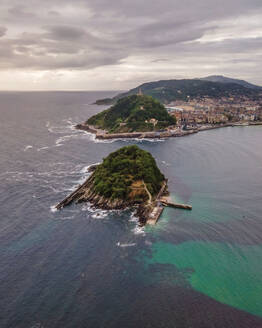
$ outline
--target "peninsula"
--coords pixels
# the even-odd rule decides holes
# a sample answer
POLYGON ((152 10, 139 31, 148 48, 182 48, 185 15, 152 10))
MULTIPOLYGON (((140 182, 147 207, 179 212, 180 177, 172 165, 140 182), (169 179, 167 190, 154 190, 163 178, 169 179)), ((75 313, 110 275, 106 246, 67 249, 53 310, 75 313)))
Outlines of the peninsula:
POLYGON ((71 194, 56 206, 57 210, 74 202, 90 202, 94 207, 104 209, 124 209, 132 207, 136 207, 136 214, 139 218, 140 225, 148 223, 155 224, 163 210, 163 206, 172 205, 176 204, 168 204, 168 199, 162 196, 168 195, 167 186, 167 180, 160 171, 154 159, 150 153, 141 149, 135 145, 123 147, 107 156, 102 163, 96 166, 92 166, 92 173, 85 182, 81 185, 71 194))
POLYGON ((103 139, 121 137, 123 138, 128 137, 147 137, 151 138, 161 133, 166 133, 167 129, 174 128, 176 123, 176 118, 170 115, 165 107, 157 100, 149 96, 141 94, 138 94, 127 96, 118 100, 115 105, 91 117, 83 124, 78 124, 76 128, 88 131, 96 134, 96 137, 103 139))
POLYGON ((213 76, 202 79, 186 80, 175 80, 152 82, 144 84, 126 93, 120 94, 110 100, 109 99, 98 101, 95 103, 114 104, 109 108, 91 117, 85 122, 81 124, 77 124, 76 128, 90 132, 95 134, 97 139, 138 138, 156 138, 179 137, 207 130, 225 127, 262 125, 262 87, 251 84, 245 81, 232 79, 221 76, 213 76), (166 107, 162 104, 166 102, 166 107))

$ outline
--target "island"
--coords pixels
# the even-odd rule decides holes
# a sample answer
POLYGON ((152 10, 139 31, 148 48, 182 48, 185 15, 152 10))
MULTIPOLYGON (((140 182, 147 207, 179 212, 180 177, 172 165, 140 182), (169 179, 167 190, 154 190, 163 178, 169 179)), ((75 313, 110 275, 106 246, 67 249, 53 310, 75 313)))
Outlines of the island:
POLYGON ((92 166, 92 173, 83 184, 56 206, 58 210, 72 203, 89 202, 96 208, 111 210, 123 210, 127 208, 136 208, 136 215, 139 219, 140 225, 151 224, 155 224, 163 211, 163 206, 173 206, 187 209, 191 209, 189 205, 174 204, 169 201, 168 194, 167 180, 158 168, 155 160, 150 153, 141 149, 135 145, 123 147, 105 157, 102 163, 96 166, 92 166))
POLYGON ((143 95, 140 91, 138 94, 127 96, 118 100, 113 106, 89 118, 85 123, 76 125, 76 128, 95 133, 97 138, 103 139, 122 138, 156 138, 168 136, 170 130, 175 130, 176 118, 170 115, 164 105, 157 100, 147 95, 143 95))

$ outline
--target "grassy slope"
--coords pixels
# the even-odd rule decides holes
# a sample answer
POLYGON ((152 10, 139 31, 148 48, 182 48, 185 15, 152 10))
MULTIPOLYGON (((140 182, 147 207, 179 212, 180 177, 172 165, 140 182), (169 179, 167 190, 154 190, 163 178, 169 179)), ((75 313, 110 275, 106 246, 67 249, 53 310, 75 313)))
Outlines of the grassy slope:
POLYGON ((166 109, 161 103, 149 96, 143 95, 132 95, 118 100, 116 104, 108 109, 88 119, 87 123, 95 126, 99 128, 107 130, 111 132, 122 132, 145 131, 150 131, 159 130, 171 125, 175 124, 175 119, 169 115, 166 109), (159 122, 155 126, 148 121, 153 118, 159 122))

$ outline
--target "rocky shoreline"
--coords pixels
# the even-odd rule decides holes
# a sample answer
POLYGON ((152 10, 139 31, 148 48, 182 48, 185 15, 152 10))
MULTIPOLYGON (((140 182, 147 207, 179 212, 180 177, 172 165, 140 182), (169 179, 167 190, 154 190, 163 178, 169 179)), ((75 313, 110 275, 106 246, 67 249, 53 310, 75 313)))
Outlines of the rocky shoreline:
POLYGON ((94 190, 93 173, 87 180, 55 207, 58 209, 62 209, 64 207, 69 205, 74 202, 77 203, 86 202, 90 202, 94 207, 107 210, 118 209, 123 209, 132 205, 132 203, 127 202, 120 199, 114 199, 116 200, 109 199, 99 195, 94 190))
POLYGON ((135 208, 136 210, 135 216, 139 217, 139 222, 140 226, 145 225, 153 209, 146 203, 138 203, 134 201, 128 201, 120 199, 114 199, 106 198, 96 193, 94 189, 94 172, 97 165, 91 165, 88 171, 93 172, 89 178, 81 185, 74 191, 58 204, 56 205, 56 209, 59 210, 73 203, 89 202, 93 208, 105 210, 124 210, 130 208, 135 208))

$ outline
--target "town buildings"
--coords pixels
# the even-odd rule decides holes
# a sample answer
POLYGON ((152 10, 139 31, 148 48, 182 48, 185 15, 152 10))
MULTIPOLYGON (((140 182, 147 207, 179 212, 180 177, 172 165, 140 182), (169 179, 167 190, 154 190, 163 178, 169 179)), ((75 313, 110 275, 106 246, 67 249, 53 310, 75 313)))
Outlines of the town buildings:
POLYGON ((249 98, 241 96, 243 97, 223 97, 218 99, 214 98, 205 97, 194 99, 187 101, 175 101, 170 103, 167 108, 171 115, 176 117, 178 126, 196 126, 206 124, 215 124, 238 123, 236 122, 244 123, 262 121, 262 97, 259 99, 250 100, 249 98))

